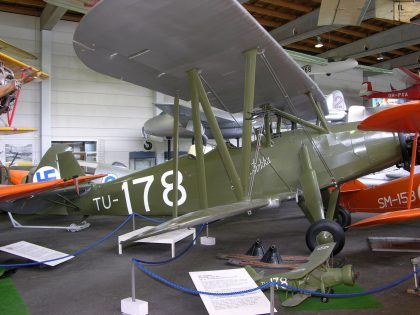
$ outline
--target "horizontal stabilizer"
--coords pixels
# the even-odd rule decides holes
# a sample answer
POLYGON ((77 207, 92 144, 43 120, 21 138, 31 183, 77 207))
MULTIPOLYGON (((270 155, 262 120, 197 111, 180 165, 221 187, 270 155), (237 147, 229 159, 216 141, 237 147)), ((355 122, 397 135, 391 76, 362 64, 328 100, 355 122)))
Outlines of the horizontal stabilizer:
POLYGON ((389 212, 374 216, 357 222, 349 226, 349 228, 352 228, 366 226, 376 225, 388 223, 393 223, 403 221, 420 218, 420 208, 414 208, 416 209, 402 210, 393 212, 389 212))
MULTIPOLYGON (((61 179, 56 180, 33 183, 14 185, 4 185, 0 186, 0 202, 9 202, 13 201, 17 199, 29 197, 45 191, 54 189, 73 185, 75 181, 71 180, 65 181, 61 179)), ((86 176, 82 176, 78 178, 78 183, 89 181, 105 176, 105 174, 98 174, 100 175, 86 176)))
POLYGON ((382 111, 376 113, 367 118, 358 125, 358 129, 370 131, 378 131, 401 132, 416 132, 420 131, 420 101, 416 101, 414 102, 410 102, 410 104, 400 105, 388 108, 382 111))
POLYGON ((141 233, 121 243, 126 244, 131 243, 144 238, 179 229, 191 227, 202 224, 208 223, 252 210, 261 208, 267 206, 271 202, 267 199, 257 199, 249 201, 249 200, 204 209, 188 213, 170 220, 142 233, 141 233))
POLYGON ((302 278, 327 261, 331 255, 335 246, 334 242, 320 245, 316 247, 308 258, 308 262, 300 265, 296 268, 282 275, 287 279, 294 280, 302 278))

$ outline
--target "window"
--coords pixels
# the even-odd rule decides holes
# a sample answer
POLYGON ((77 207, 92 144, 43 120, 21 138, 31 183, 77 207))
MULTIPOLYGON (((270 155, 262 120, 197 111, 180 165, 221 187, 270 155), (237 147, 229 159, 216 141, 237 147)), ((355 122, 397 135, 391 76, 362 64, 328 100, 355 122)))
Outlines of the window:
POLYGON ((65 144, 71 147, 74 155, 77 160, 92 162, 97 162, 97 142, 95 141, 52 141, 52 144, 65 144))

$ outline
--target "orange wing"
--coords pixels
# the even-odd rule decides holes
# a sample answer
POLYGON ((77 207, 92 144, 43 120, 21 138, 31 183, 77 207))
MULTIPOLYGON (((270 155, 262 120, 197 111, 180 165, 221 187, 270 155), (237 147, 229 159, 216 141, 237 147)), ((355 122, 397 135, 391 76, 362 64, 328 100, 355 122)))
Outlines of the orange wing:
MULTIPOLYGON (((63 179, 54 180, 45 182, 33 183, 14 185, 4 185, 0 186, 0 202, 7 202, 22 198, 28 197, 41 192, 52 189, 57 188, 74 185, 74 180, 70 180, 64 181, 63 179)), ((84 182, 93 180, 105 176, 105 174, 97 174, 99 175, 85 176, 81 176, 77 178, 78 182, 84 182)))
POLYGON ((368 218, 357 222, 349 226, 349 228, 367 226, 382 224, 388 223, 392 223, 409 220, 413 219, 420 218, 420 208, 411 209, 385 213, 368 218))
POLYGON ((406 132, 418 132, 420 129, 420 101, 418 100, 409 103, 392 107, 376 113, 373 115, 367 118, 358 125, 358 129, 372 131, 406 132))

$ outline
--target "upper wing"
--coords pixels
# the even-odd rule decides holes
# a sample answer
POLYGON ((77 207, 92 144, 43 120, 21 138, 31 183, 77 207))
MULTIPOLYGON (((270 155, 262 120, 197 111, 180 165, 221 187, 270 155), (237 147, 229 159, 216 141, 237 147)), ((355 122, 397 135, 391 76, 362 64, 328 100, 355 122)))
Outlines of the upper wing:
MULTIPOLYGON (((269 102, 282 110, 296 112, 289 108, 287 98, 292 102, 300 118, 311 119, 316 117, 306 93, 311 93, 320 104, 324 114, 329 113, 324 97, 318 86, 236 0, 157 0, 153 1, 139 0, 116 1, 103 0, 82 19, 74 35, 74 47, 77 55, 87 66, 99 72, 169 95, 174 96, 178 91, 181 99, 190 100, 186 71, 199 68, 202 77, 219 97, 230 112, 242 111, 244 82, 244 61, 243 52, 256 47, 266 57, 283 88, 279 89, 262 59, 258 57, 256 74, 255 107, 269 102)), ((213 106, 221 108, 219 102, 213 102, 213 106)))
POLYGON ((394 75, 398 77, 399 81, 400 80, 409 86, 415 85, 416 84, 420 84, 420 77, 409 70, 403 67, 399 67, 401 68, 394 68, 392 71, 394 75))
POLYGON ((46 73, 40 70, 16 59, 5 54, 0 52, 0 61, 2 61, 7 68, 11 69, 14 73, 16 78, 19 79, 24 75, 23 83, 27 83, 31 81, 36 78, 46 79, 50 76, 46 73))
POLYGON ((32 128, 24 128, 6 127, 0 127, 0 134, 3 135, 8 135, 22 133, 33 132, 37 130, 38 129, 32 128))
MULTIPOLYGON (((70 186, 74 184, 74 180, 69 180, 65 181, 61 179, 57 179, 59 180, 54 180, 45 182, 33 183, 14 185, 4 185, 0 186, 0 202, 8 202, 13 201, 17 199, 24 198, 52 189, 61 187, 70 186)), ((78 178, 78 182, 83 182, 90 181, 94 179, 99 178, 104 176, 104 174, 98 174, 100 175, 86 176, 82 176, 78 178)))
POLYGON ((420 101, 415 101, 408 104, 399 105, 382 110, 370 116, 361 122, 357 127, 362 130, 375 131, 404 132, 416 132, 420 131, 420 101))
POLYGON ((286 278, 292 280, 294 279, 298 279, 302 278, 309 273, 319 266, 327 261, 329 257, 330 257, 335 246, 335 243, 328 243, 326 244, 318 245, 311 254, 308 258, 308 262, 300 265, 294 269, 282 275, 286 278))
MULTIPOLYGON (((217 120, 220 125, 224 124, 225 123, 230 123, 236 121, 232 118, 231 114, 226 112, 219 109, 214 109, 214 113, 217 120)), ((184 117, 190 120, 192 120, 192 108, 184 105, 180 105, 179 110, 179 115, 184 117)), ((155 103, 155 106, 162 110, 164 112, 172 116, 174 116, 174 104, 159 104, 155 103)), ((207 122, 204 112, 200 111, 200 117, 201 121, 206 122, 207 122)))

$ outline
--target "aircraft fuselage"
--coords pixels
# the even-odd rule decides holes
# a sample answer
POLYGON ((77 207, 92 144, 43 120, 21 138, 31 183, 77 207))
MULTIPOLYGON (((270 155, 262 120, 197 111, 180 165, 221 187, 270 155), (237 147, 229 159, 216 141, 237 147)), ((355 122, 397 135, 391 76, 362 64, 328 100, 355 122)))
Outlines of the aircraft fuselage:
MULTIPOLYGON (((71 201, 81 209, 74 213, 96 215, 124 215, 135 212, 151 215, 171 215, 173 203, 173 163, 170 161, 143 171, 137 172, 108 183, 92 185, 92 189, 78 199, 71 201)), ((331 133, 325 134, 308 131, 338 184, 393 165, 402 158, 397 134, 381 132, 364 132, 356 129, 356 123, 330 125, 331 133)), ((255 157, 255 141, 252 147, 252 157, 251 174, 255 173, 252 198, 271 197, 287 192, 294 193, 301 187, 299 181, 301 170, 299 159, 299 153, 304 143, 308 148, 312 165, 316 173, 320 189, 324 189, 333 185, 333 180, 302 129, 282 133, 280 137, 274 138, 272 146, 268 147, 261 146, 259 157, 255 157)), ((231 184, 217 150, 214 150, 205 155, 205 163, 208 203, 210 207, 237 201, 231 184)), ((200 209, 196 161, 185 156, 179 159, 179 173, 178 210, 180 214, 200 209)), ((228 148, 238 173, 241 171, 241 148, 228 148)))

